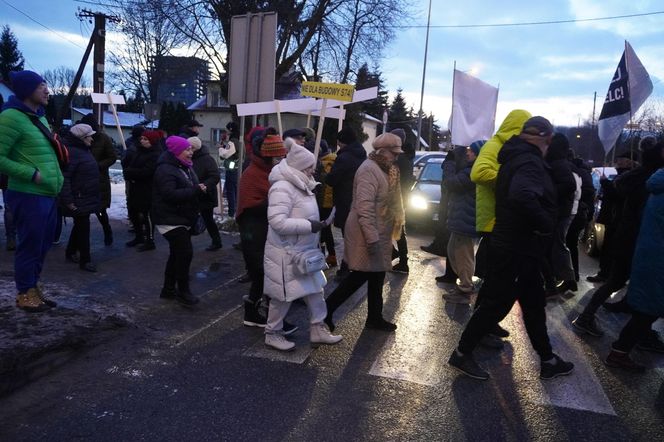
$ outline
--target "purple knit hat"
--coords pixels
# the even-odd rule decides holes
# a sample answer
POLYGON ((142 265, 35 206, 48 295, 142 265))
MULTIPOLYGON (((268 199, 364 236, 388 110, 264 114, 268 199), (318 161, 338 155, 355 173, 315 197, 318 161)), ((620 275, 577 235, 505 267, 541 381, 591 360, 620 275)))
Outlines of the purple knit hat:
POLYGON ((191 146, 188 140, 182 137, 176 136, 171 136, 166 139, 167 150, 172 153, 176 157, 180 155, 180 154, 191 146))

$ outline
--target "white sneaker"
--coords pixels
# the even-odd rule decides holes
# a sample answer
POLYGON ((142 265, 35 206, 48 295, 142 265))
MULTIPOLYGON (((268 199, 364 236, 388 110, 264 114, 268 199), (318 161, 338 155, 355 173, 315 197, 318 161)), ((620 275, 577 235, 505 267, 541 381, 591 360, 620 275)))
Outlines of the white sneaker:
POLYGON ((293 342, 289 341, 281 334, 265 334, 265 345, 281 351, 289 351, 294 349, 295 345, 293 342))
POLYGON ((332 345, 337 343, 341 341, 343 337, 339 335, 332 335, 329 330, 327 326, 323 323, 319 323, 315 324, 311 324, 310 333, 310 343, 314 348, 320 344, 332 345))

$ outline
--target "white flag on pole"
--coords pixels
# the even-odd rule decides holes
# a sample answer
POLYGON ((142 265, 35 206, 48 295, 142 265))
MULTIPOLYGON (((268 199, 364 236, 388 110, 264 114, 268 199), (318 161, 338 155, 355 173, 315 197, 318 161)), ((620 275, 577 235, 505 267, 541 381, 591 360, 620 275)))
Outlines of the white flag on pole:
POLYGON ((653 86, 648 73, 630 45, 626 40, 624 51, 608 90, 598 122, 598 135, 604 148, 605 154, 610 152, 623 129, 630 119, 638 110, 652 92, 653 86))
POLYGON ((453 103, 450 128, 452 144, 468 146, 473 142, 481 139, 488 140, 494 134, 496 109, 498 96, 498 89, 470 75, 454 69, 453 103))

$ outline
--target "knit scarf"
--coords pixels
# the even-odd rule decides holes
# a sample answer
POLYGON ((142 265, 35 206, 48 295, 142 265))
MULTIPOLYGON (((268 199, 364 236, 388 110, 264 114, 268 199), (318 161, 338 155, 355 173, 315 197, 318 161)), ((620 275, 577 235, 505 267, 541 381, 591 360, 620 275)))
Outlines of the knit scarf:
POLYGON ((369 153, 368 158, 373 161, 379 166, 381 170, 387 174, 388 182, 388 201, 384 213, 378 214, 382 217, 387 217, 392 220, 393 224, 392 235, 392 240, 400 239, 402 228, 405 222, 405 216, 403 207, 400 183, 400 173, 398 168, 386 157, 378 153, 378 151, 369 153))

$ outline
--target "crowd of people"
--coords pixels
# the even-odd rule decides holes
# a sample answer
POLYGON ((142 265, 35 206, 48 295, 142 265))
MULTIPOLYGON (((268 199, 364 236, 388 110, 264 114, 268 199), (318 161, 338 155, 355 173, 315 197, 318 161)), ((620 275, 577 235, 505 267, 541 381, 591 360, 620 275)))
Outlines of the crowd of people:
MULTIPOLYGON (((243 299, 245 326, 264 328, 266 345, 279 351, 291 351, 295 345, 288 337, 298 329, 285 319, 294 301, 305 303, 310 317, 310 341, 313 346, 341 342, 333 316, 339 307, 366 282, 368 307, 365 327, 390 333, 398 326, 383 316, 383 288, 387 271, 409 273, 404 203, 413 183, 413 151, 402 128, 375 137, 369 155, 354 130, 346 126, 337 134, 335 146, 316 139, 313 129, 289 129, 281 135, 274 128, 257 126, 241 135, 233 122, 222 133, 214 157, 198 136, 202 125, 194 119, 175 136, 136 125, 120 152, 90 114, 59 134, 51 132, 43 113, 49 97, 46 83, 36 72, 24 71, 11 74, 13 93, 0 114, 0 172, 6 176, 3 189, 8 248, 15 251, 16 306, 28 312, 41 312, 56 306, 39 283, 46 255, 54 241, 61 216, 74 219, 64 258, 88 272, 97 272, 90 248, 90 214, 95 214, 102 227, 106 246, 115 241, 107 213, 111 200, 109 168, 120 159, 125 182, 128 215, 135 237, 125 245, 144 253, 156 250, 155 232, 163 236, 170 246, 160 296, 190 306, 200 301, 190 288, 189 275, 193 255, 192 236, 206 231, 212 243, 205 250, 213 252, 223 247, 214 212, 219 200, 220 164, 225 170, 224 194, 230 216, 237 221, 249 288, 243 299), (327 268, 337 267, 338 286, 325 298, 327 268), (344 242, 343 257, 338 257, 332 227, 339 228, 344 242), (239 165, 239 136, 244 136, 245 162, 239 165)), ((453 148, 444 159, 439 219, 434 242, 423 250, 447 257, 445 274, 435 280, 449 284, 443 296, 446 302, 470 304, 477 294, 472 314, 448 363, 464 374, 480 380, 490 376, 472 357, 478 345, 501 349, 510 333, 499 325, 518 300, 528 336, 540 359, 542 380, 572 373, 574 365, 554 353, 547 333, 546 300, 579 288, 578 240, 594 216, 596 197, 589 166, 574 154, 565 135, 556 132, 548 119, 522 110, 512 110, 492 138, 453 148)), ((599 273, 587 279, 600 284, 571 327, 590 336, 603 335, 595 319, 599 306, 630 281, 625 300, 606 306, 632 315, 606 359, 606 364, 636 371, 645 368, 628 355, 633 348, 664 353, 664 346, 651 324, 664 313, 661 247, 664 243, 664 143, 648 137, 640 145, 640 164, 630 158, 629 166, 619 168, 616 180, 601 178, 602 210, 597 219, 607 226, 599 273)))

